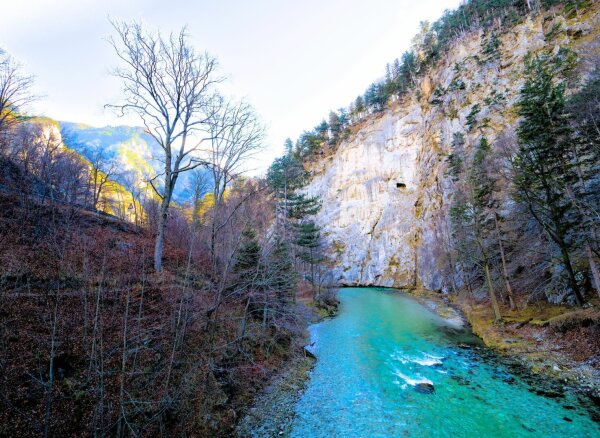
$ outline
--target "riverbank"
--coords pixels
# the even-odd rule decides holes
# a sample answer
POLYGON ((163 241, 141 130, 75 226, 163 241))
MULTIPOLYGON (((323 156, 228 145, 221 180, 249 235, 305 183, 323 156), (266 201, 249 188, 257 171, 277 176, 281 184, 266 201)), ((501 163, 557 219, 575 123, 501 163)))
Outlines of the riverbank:
POLYGON ((485 304, 458 299, 455 304, 463 311, 472 327, 474 333, 482 339, 487 346, 503 354, 510 355, 517 358, 533 373, 544 375, 567 384, 574 385, 600 402, 600 368, 598 323, 600 319, 600 314, 596 306, 586 309, 571 308, 564 306, 554 306, 541 303, 512 311, 504 308, 503 321, 499 323, 494 323, 492 314, 485 304))
POLYGON ((489 303, 475 301, 465 296, 453 297, 426 290, 412 290, 408 292, 424 305, 434 311, 441 317, 454 324, 469 324, 474 334, 481 338, 485 346, 515 361, 529 371, 575 387, 590 396, 597 404, 600 400, 600 334, 598 329, 600 321, 600 313, 597 302, 589 302, 591 307, 584 309, 540 303, 518 305, 516 310, 502 309, 503 321, 496 324, 489 303))
MULTIPOLYGON (((310 372, 316 363, 316 357, 310 353, 310 349, 302 347, 283 365, 281 371, 273 378, 271 382, 257 398, 239 422, 235 432, 237 437, 284 437, 290 435, 296 405, 305 388, 310 376, 310 372)), ((326 318, 334 317, 337 313, 339 303, 334 297, 316 306, 311 300, 304 300, 304 304, 307 310, 308 320, 312 325, 326 318)), ((310 342, 310 338, 306 332, 305 345, 310 342)))

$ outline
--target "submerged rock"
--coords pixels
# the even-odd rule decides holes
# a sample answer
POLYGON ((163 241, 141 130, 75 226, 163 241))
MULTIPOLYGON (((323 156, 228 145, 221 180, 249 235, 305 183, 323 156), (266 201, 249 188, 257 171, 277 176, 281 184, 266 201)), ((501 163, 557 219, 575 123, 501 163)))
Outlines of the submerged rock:
POLYGON ((433 384, 425 382, 420 382, 422 383, 419 383, 414 386, 414 390, 419 393, 426 394, 431 394, 435 392, 435 388, 433 384))
POLYGON ((450 378, 453 380, 454 380, 460 385, 466 386, 470 385, 470 381, 461 376, 456 375, 452 375, 450 378))
POLYGON ((564 398, 564 394, 554 390, 538 389, 533 388, 533 390, 529 390, 540 396, 553 399, 560 398, 564 398))

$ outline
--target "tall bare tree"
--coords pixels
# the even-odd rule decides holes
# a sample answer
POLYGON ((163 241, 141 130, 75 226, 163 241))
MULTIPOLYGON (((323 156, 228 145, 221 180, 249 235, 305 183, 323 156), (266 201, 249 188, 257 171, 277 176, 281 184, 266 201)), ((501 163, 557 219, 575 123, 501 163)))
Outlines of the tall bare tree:
POLYGON ((210 119, 210 141, 207 148, 202 149, 212 176, 214 202, 210 249, 213 274, 216 275, 216 247, 217 235, 229 220, 230 216, 224 218, 220 217, 226 189, 234 179, 242 174, 249 159, 263 148, 264 128, 259 121, 253 108, 245 102, 234 103, 221 101, 216 103, 220 110, 210 119))
POLYGON ((154 267, 157 272, 162 271, 162 257, 168 211, 179 174, 204 164, 196 154, 201 142, 199 138, 206 130, 209 120, 219 108, 214 103, 216 98, 214 86, 220 79, 215 72, 217 64, 214 58, 205 53, 199 54, 190 46, 185 28, 177 34, 171 34, 167 37, 158 32, 147 31, 141 24, 111 21, 117 35, 108 40, 123 64, 112 73, 123 81, 124 100, 121 104, 108 106, 118 110, 120 114, 133 113, 140 118, 147 131, 162 148, 163 171, 153 177, 149 181, 160 200, 160 205, 154 256, 154 267))
POLYGON ((20 114, 24 107, 35 99, 31 92, 31 88, 33 84, 33 77, 25 75, 21 72, 21 67, 16 61, 0 48, 0 146, 3 142, 4 137, 10 128, 20 121, 20 114))

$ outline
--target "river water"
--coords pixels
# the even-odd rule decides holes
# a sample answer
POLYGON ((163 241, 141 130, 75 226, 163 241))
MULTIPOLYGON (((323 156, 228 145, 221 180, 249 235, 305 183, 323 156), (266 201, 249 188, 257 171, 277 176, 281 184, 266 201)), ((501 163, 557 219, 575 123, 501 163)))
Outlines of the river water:
POLYGON ((463 330, 458 330, 409 297, 399 292, 373 288, 347 288, 339 291, 341 306, 339 316, 311 326, 312 351, 319 357, 307 387, 297 405, 292 431, 293 437, 493 437, 543 436, 548 437, 600 437, 597 408, 584 397, 521 373, 482 347, 475 335, 463 330))

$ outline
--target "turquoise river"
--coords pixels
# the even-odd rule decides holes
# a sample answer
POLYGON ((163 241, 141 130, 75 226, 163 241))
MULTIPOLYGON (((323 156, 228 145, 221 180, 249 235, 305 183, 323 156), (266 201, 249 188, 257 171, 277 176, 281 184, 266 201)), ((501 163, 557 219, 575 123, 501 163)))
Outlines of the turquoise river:
POLYGON ((469 332, 454 327, 408 296, 396 291, 372 288, 346 288, 339 291, 341 306, 339 315, 311 327, 312 349, 318 359, 307 386, 297 405, 291 436, 296 437, 510 437, 532 436, 553 437, 600 437, 597 408, 588 398, 569 389, 532 376, 483 348, 476 337, 469 332))

